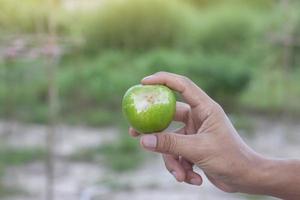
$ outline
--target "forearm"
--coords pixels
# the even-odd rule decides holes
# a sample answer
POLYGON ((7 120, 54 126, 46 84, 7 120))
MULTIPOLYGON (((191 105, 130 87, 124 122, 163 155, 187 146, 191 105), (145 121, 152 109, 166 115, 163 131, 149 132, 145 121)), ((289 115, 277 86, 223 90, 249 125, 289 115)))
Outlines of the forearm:
POLYGON ((287 200, 300 200, 300 160, 281 160, 269 159, 260 157, 257 162, 253 169, 252 173, 253 174, 249 173, 248 180, 249 186, 244 188, 245 192, 272 196, 280 198, 287 200))

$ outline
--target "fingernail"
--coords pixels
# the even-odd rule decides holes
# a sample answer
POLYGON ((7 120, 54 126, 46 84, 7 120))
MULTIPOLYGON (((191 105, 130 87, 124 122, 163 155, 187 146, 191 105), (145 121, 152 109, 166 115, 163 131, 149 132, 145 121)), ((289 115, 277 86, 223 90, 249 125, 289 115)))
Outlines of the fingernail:
POLYGON ((145 77, 141 80, 143 81, 149 79, 153 77, 153 75, 151 75, 146 77, 145 77))
POLYGON ((142 136, 142 138, 141 138, 143 146, 147 148, 152 148, 150 149, 156 148, 157 143, 157 139, 155 135, 145 135, 147 136, 142 136))
POLYGON ((199 179, 194 178, 190 180, 190 183, 194 185, 201 185, 201 183, 199 179))
POLYGON ((177 178, 177 176, 175 175, 177 175, 175 171, 171 171, 171 173, 175 178, 176 180, 177 178))

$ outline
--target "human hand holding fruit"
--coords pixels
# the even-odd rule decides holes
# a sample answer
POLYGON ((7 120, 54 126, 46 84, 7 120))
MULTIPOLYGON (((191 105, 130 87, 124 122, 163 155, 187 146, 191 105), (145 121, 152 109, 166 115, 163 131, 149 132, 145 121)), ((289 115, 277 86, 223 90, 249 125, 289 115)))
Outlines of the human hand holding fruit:
MULTIPOLYGON (((141 146, 148 150, 161 153, 162 152, 166 167, 175 177, 177 181, 190 183, 196 185, 201 185, 202 181, 202 177, 192 169, 194 165, 198 166, 212 183, 220 189, 227 192, 240 192, 258 194, 266 194, 281 197, 287 197, 291 194, 295 195, 299 189, 297 185, 284 190, 285 183, 278 182, 274 178, 283 171, 292 173, 280 179, 288 181, 287 177, 292 178, 295 171, 299 173, 299 162, 294 162, 282 163, 278 161, 265 158, 255 152, 245 144, 233 126, 221 107, 196 85, 191 81, 185 77, 178 75, 165 72, 159 72, 142 80, 142 84, 147 85, 164 85, 180 93, 186 103, 180 102, 176 102, 176 112, 173 120, 182 122, 186 125, 173 133, 166 132, 154 133, 150 135, 142 135, 140 139, 141 146), (285 191, 289 189, 289 193, 285 191)), ((128 132, 135 137, 141 134, 131 127, 128 132)), ((300 178, 295 181, 300 184, 300 178)), ((297 196, 293 199, 300 197, 299 191, 297 196)))
MULTIPOLYGON (((219 105, 210 98, 204 92, 188 79, 178 75, 162 72, 143 79, 142 84, 158 84, 165 85, 181 94, 187 104, 182 102, 177 102, 176 107, 176 112, 174 120, 183 122, 186 125, 175 133, 162 133, 151 135, 146 135, 141 137, 141 143, 143 147, 149 150, 163 153, 163 157, 166 167, 175 177, 180 182, 184 181, 195 185, 199 185, 203 182, 201 176, 193 170, 193 165, 199 166, 213 183, 221 189, 225 191, 232 191, 235 189, 231 186, 239 180, 233 179, 230 173, 234 170, 234 174, 239 173, 242 177, 242 169, 232 169, 234 165, 239 166, 243 161, 246 166, 248 161, 254 154, 242 141, 219 105), (244 152, 236 151, 236 149, 244 149, 244 152), (230 161, 230 167, 228 164, 226 161, 230 161)), ((131 135, 137 136, 138 132, 134 129, 130 129, 131 135)))

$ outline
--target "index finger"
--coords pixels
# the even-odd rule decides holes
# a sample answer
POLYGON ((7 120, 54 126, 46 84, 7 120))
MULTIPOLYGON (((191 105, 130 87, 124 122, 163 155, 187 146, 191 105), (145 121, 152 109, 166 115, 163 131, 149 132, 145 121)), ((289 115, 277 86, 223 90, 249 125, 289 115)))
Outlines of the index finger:
POLYGON ((128 133, 129 131, 129 135, 133 137, 137 137, 141 134, 139 133, 131 127, 130 126, 128 133))
POLYGON ((207 94, 194 83, 189 79, 183 76, 167 72, 159 72, 145 78, 140 82, 143 84, 161 84, 165 85, 174 90, 180 93, 184 99, 191 107, 192 108, 196 107, 201 104, 208 105, 212 100, 207 94))

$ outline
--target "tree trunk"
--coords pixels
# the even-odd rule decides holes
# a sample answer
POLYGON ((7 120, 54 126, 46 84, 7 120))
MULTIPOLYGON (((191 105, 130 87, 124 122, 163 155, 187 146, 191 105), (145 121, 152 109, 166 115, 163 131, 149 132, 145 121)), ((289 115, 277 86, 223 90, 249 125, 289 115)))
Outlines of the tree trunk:
POLYGON ((59 2, 56 0, 48 0, 48 4, 50 9, 50 13, 48 17, 48 31, 49 35, 48 40, 46 45, 47 53, 46 57, 48 76, 48 92, 49 120, 49 125, 48 130, 46 138, 46 147, 47 151, 46 162, 46 200, 54 200, 55 195, 54 194, 55 172, 55 137, 57 121, 59 110, 58 89, 56 79, 58 63, 59 58, 56 51, 57 47, 56 30, 56 26, 55 22, 53 18, 55 13, 55 10, 59 2))

